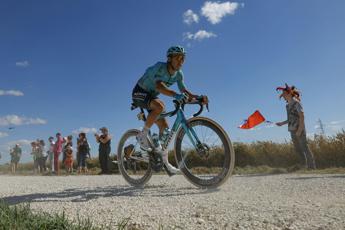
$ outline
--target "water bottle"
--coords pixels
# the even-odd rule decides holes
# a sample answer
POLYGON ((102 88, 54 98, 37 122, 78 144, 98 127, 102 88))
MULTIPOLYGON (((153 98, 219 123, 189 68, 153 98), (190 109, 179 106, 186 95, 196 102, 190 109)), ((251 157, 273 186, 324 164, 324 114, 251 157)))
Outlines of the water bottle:
POLYGON ((151 137, 155 148, 156 148, 160 147, 160 143, 158 134, 154 133, 151 137))
POLYGON ((170 130, 167 128, 166 127, 163 131, 162 136, 160 137, 160 141, 162 144, 166 144, 164 143, 166 142, 168 137, 170 133, 170 130))

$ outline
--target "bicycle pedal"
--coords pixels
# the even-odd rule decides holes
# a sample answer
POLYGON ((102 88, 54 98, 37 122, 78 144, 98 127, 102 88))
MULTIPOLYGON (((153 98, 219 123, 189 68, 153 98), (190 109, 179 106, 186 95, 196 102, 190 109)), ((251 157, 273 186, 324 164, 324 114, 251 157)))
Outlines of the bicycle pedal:
POLYGON ((150 152, 149 154, 150 158, 150 164, 152 169, 156 172, 160 172, 162 169, 164 164, 163 161, 162 156, 158 153, 154 152, 150 152))

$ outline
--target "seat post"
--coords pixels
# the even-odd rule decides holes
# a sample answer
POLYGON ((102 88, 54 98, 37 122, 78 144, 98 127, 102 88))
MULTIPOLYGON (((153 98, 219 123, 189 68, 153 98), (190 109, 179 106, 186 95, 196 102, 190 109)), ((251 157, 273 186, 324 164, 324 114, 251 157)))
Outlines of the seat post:
POLYGON ((141 112, 143 115, 143 121, 146 122, 146 116, 143 108, 140 108, 141 112))

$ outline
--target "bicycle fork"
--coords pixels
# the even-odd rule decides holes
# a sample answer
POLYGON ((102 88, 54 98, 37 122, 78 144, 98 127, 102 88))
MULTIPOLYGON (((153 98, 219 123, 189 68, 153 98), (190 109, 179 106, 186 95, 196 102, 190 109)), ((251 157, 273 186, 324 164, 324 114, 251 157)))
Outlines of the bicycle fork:
POLYGON ((178 115, 172 130, 176 130, 176 132, 181 124, 181 128, 182 127, 192 144, 195 148, 200 156, 205 152, 205 147, 200 140, 197 135, 194 129, 188 124, 187 120, 184 115, 182 111, 178 111, 178 115))

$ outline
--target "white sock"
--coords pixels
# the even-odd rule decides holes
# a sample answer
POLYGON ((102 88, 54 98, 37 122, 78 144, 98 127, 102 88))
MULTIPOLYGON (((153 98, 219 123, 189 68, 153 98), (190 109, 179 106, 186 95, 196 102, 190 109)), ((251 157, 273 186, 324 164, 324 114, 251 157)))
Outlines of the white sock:
POLYGON ((149 130, 149 128, 145 126, 144 126, 142 130, 142 133, 146 135, 148 134, 149 130))

